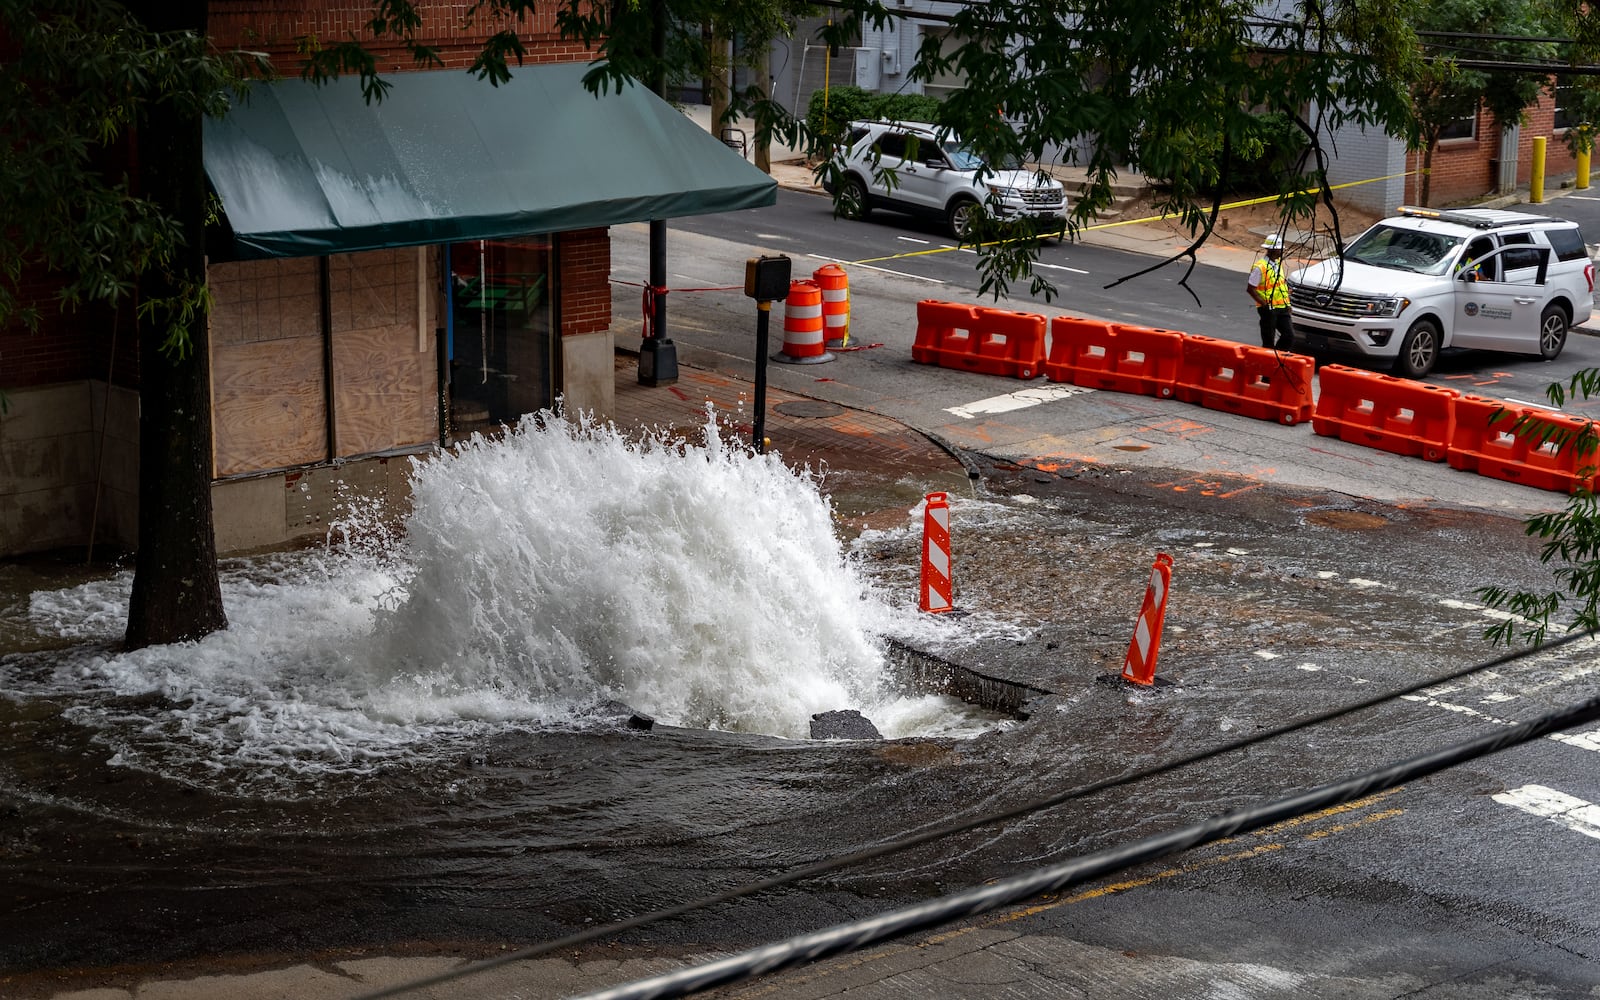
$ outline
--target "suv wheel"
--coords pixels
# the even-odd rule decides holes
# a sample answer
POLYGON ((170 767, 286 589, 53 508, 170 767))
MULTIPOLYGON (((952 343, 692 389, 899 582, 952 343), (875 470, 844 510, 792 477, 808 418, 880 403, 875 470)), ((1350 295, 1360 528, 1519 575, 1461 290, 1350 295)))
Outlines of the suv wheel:
POLYGON ((947 217, 949 231, 956 239, 965 241, 972 235, 981 205, 973 198, 957 198, 949 207, 947 217))
POLYGON ((1546 360, 1555 360, 1564 348, 1568 332, 1568 320, 1565 310, 1557 304, 1550 304, 1542 313, 1540 323, 1540 356, 1546 360))
POLYGON ((1421 319, 1412 325, 1403 339, 1400 352, 1393 367, 1396 373, 1412 378, 1421 378, 1431 371, 1439 355, 1441 334, 1437 323, 1430 319, 1421 319))
POLYGON ((866 187, 859 177, 852 174, 847 176, 842 183, 839 200, 839 214, 847 219, 856 220, 863 220, 867 218, 871 210, 866 187))

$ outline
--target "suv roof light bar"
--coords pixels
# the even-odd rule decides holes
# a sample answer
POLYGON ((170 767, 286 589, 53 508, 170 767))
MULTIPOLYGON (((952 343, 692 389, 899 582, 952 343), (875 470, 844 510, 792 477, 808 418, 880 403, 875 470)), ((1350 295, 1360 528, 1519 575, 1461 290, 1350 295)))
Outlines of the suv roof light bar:
POLYGON ((1481 230, 1488 230, 1507 225, 1517 224, 1517 220, 1494 221, 1466 212, 1440 210, 1402 205, 1397 210, 1399 215, 1412 217, 1433 219, 1439 221, 1462 225, 1481 230))

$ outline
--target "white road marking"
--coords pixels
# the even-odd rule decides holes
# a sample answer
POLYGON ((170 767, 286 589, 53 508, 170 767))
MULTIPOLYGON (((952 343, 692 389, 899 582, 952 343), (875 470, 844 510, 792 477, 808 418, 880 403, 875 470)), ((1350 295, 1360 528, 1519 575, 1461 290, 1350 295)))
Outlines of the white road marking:
POLYGON ((1536 816, 1549 819, 1585 836, 1600 839, 1600 806, 1541 785, 1531 784, 1492 796, 1495 801, 1512 806, 1536 816))
POLYGON ((899 236, 895 238, 905 242, 914 243, 920 245, 930 245, 931 241, 903 236, 899 236))
POLYGON ((942 285, 944 281, 938 279, 857 262, 842 261, 837 258, 818 254, 808 254, 810 258, 823 260, 834 263, 844 264, 854 268, 861 268, 942 285))
POLYGON ((965 419, 973 419, 980 414, 1000 414, 1030 407, 1071 396, 1096 391, 1089 388, 1059 383, 1046 386, 1025 389, 1000 396, 993 397, 954 407, 946 408, 946 412, 965 419))
POLYGON ((1600 752, 1600 730, 1581 733, 1560 733, 1552 734, 1549 738, 1555 741, 1564 743, 1578 748, 1596 752, 1600 752))
POLYGON ((1042 268, 1066 271, 1083 275, 1087 275, 1092 272, 1064 265, 1051 264, 1039 262, 1035 262, 1032 266, 1035 268, 1042 268))

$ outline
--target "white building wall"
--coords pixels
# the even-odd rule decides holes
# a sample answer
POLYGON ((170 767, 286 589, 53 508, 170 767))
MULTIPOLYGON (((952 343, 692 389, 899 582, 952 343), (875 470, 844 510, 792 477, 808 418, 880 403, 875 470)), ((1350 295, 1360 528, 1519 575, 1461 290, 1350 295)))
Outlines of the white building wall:
POLYGON ((1405 148, 1402 142, 1377 129, 1351 125, 1335 131, 1324 139, 1329 158, 1329 184, 1339 188, 1334 192, 1336 199, 1376 214, 1390 214, 1404 199, 1405 148))

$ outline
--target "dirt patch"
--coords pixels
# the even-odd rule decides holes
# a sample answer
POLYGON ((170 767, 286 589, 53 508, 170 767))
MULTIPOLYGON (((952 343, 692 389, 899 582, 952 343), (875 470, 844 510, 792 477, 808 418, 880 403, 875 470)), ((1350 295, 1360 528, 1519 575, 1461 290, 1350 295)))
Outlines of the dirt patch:
MULTIPOLYGON (((1313 217, 1294 219, 1285 232, 1290 258, 1319 258, 1330 253, 1335 231, 1346 244, 1384 216, 1342 202, 1336 198, 1332 210, 1325 204, 1319 204, 1313 217)), ((1252 250, 1258 247, 1263 236, 1269 232, 1283 231, 1284 221, 1272 196, 1241 194, 1227 197, 1219 209, 1211 240, 1214 246, 1230 246, 1252 250)), ((1191 234, 1181 219, 1174 217, 1163 218, 1160 194, 1148 192, 1122 207, 1118 220, 1140 220, 1146 225, 1167 230, 1176 238, 1191 239, 1191 234)))

